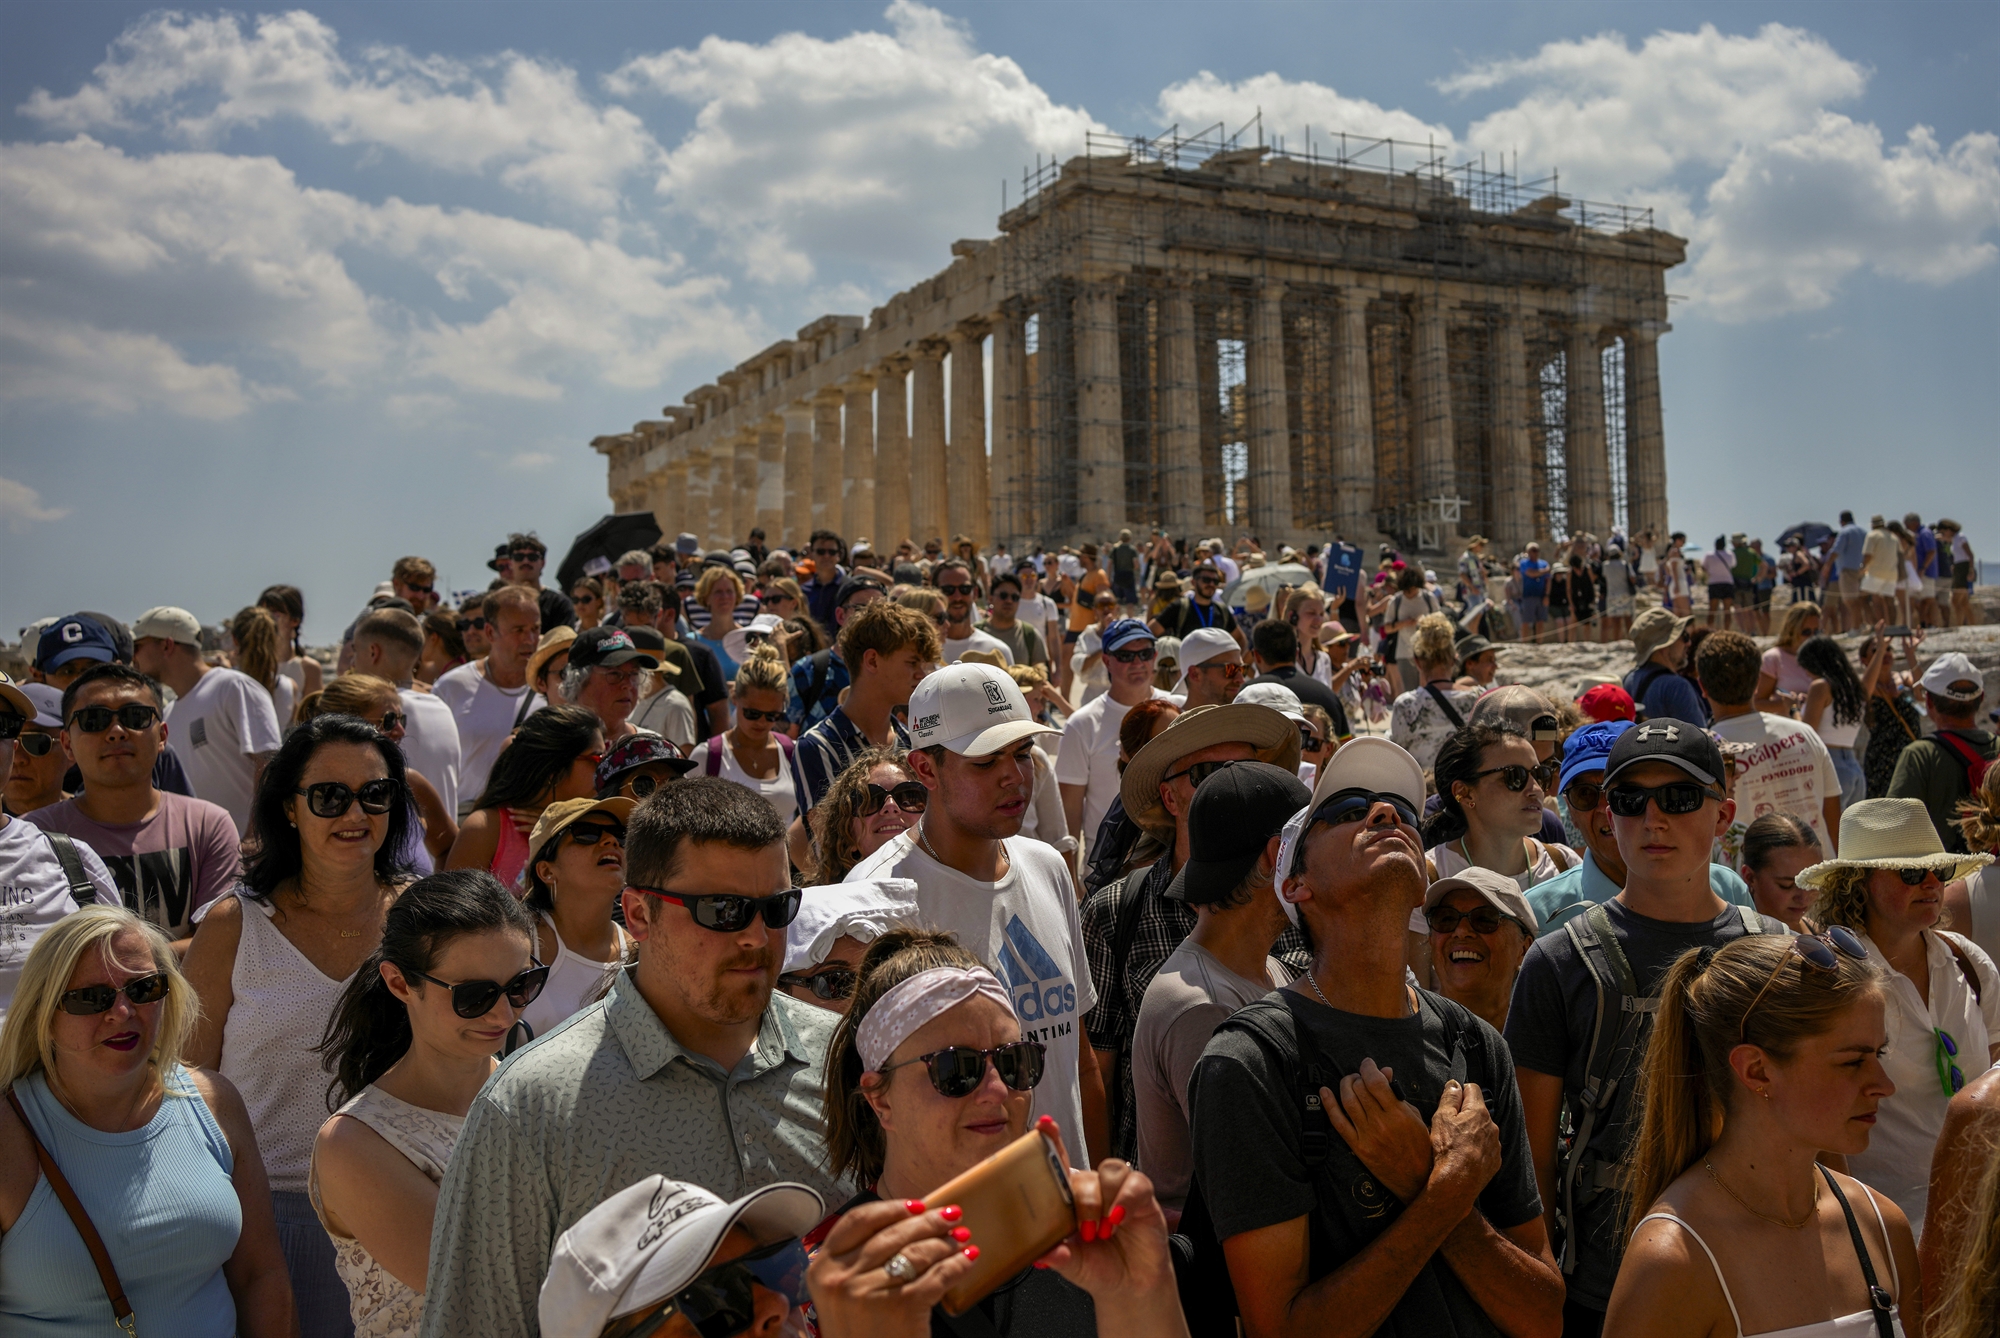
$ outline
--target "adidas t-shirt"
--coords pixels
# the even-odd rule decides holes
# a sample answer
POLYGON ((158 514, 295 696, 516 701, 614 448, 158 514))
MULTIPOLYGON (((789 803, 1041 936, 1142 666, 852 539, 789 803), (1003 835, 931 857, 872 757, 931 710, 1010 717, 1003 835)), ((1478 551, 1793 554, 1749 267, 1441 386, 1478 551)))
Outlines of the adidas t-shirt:
POLYGON ((845 879, 848 883, 900 877, 914 881, 922 926, 950 932, 998 976, 1013 1001, 1024 1038, 1047 1046, 1046 1074, 1034 1093, 1030 1119, 1047 1112, 1056 1119, 1073 1166, 1087 1164, 1079 1078, 1081 1019, 1097 1002, 1084 952, 1078 905, 1066 865, 1052 846, 1019 835, 1004 841, 1009 870, 997 884, 977 881, 929 857, 906 831, 852 869, 845 879))

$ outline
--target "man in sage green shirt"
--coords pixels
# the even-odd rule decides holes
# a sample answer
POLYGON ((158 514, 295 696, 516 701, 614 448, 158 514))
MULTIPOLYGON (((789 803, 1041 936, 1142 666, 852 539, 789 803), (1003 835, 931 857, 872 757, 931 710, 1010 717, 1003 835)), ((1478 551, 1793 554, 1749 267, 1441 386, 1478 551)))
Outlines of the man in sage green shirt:
POLYGON ((727 1200, 780 1180, 805 1183, 836 1204, 852 1192, 827 1174, 820 1131, 824 1057, 837 1015, 772 992, 784 955, 784 927, 798 903, 782 896, 790 883, 783 829, 761 795, 728 781, 698 779, 660 788, 629 816, 623 912, 639 947, 636 966, 619 974, 609 994, 509 1058, 482 1090, 468 1113, 439 1194, 431 1241, 422 1338, 538 1338, 537 1301, 556 1237, 609 1196, 654 1173, 700 1185, 727 1200))

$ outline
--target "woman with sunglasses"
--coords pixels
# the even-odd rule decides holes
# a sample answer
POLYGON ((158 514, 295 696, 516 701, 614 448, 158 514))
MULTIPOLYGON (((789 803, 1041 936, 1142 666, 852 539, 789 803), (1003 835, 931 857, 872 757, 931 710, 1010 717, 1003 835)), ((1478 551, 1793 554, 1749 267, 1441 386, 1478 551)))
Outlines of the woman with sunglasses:
POLYGON ((1630 1241, 1610 1296, 1603 1332, 1633 1338, 1682 1338, 1731 1333, 1804 1338, 1869 1338, 1921 1331, 1922 1289, 1909 1219, 1888 1196, 1818 1163, 1828 1156, 1860 1161, 1884 1135, 1879 1123, 1905 1094, 1884 1069, 1886 983, 1853 934, 1836 927, 1824 937, 1753 935, 1681 955, 1667 973, 1639 1087, 1644 1101, 1627 1184, 1630 1241))
POLYGON ((510 1029, 542 990, 550 969, 534 962, 532 921, 523 907, 490 874, 458 870, 422 879, 406 890, 386 915, 381 942, 346 987, 316 1049, 332 1078, 326 1105, 339 1107, 315 1137, 307 1191, 334 1247, 336 1267, 348 1293, 354 1332, 362 1338, 414 1338, 419 1326, 437 1189, 472 1100, 494 1070, 510 1029))
POLYGON ((280 1241, 301 1318, 301 1338, 342 1338, 351 1331, 344 1288, 335 1268, 333 1250, 306 1194, 313 1139, 325 1117, 324 1076, 305 1042, 321 1033, 349 982, 380 942, 385 916, 410 876, 398 853, 407 849, 413 826, 401 751, 374 725, 349 715, 321 715, 295 727, 265 769, 254 801, 242 885, 201 910, 184 968, 202 1007, 188 1056, 196 1063, 217 1069, 241 1090, 268 1169, 280 1241))
POLYGON ((837 777, 824 798, 808 812, 815 864, 806 886, 839 884, 853 867, 913 825, 926 807, 929 793, 909 770, 903 750, 894 746, 870 748, 859 756, 837 777))
POLYGON ((858 977, 858 967, 868 946, 891 928, 919 923, 921 916, 914 898, 916 884, 903 878, 826 885, 801 898, 799 913, 787 928, 786 953, 777 986, 797 1000, 841 1014, 847 1013, 858 977))
POLYGON ((571 603, 578 617, 577 630, 587 630, 601 624, 607 612, 606 600, 602 583, 595 578, 584 575, 577 581, 571 590, 571 603))
POLYGON ((595 796, 595 770, 605 751, 602 723, 594 712, 574 704, 547 707, 530 715, 495 759, 484 790, 459 828, 459 834, 445 862, 447 868, 485 868, 511 889, 520 888, 532 852, 528 837, 546 806, 563 800, 595 796))
MULTIPOLYGON (((1026 1133, 1034 1089, 1044 1076, 1043 1045, 1024 1040, 1005 988, 950 934, 898 927, 877 937, 863 957, 851 1007, 832 1037, 827 1058, 826 1127, 833 1172, 866 1187, 806 1237, 817 1280, 835 1272, 847 1235, 839 1230, 843 1216, 876 1201, 918 1200, 1026 1133)), ((1086 1233, 1053 1251, 1050 1268, 1029 1268, 972 1307, 984 1325, 976 1329, 956 1325, 934 1312, 931 1334, 976 1332, 1036 1338, 1083 1338, 1098 1334, 1186 1334, 1165 1248, 1165 1222, 1149 1185, 1122 1162, 1107 1161, 1099 1172, 1071 1172, 1086 1233), (1105 1213, 1100 1195, 1105 1187, 1121 1202, 1105 1213), (1105 1267, 1114 1254, 1123 1267, 1105 1267)), ((958 1226, 952 1234, 969 1254, 979 1249, 970 1227, 958 1226)), ((860 1329, 817 1328, 826 1338, 860 1329)))
POLYGON ((625 824, 637 804, 630 797, 565 800, 545 808, 529 840, 535 854, 527 869, 525 903, 536 919, 536 960, 548 964, 548 987, 523 1016, 535 1036, 548 1031, 603 993, 612 973, 621 965, 632 940, 612 918, 623 886, 625 824))
MULTIPOLYGON (((350 672, 334 679, 322 691, 308 695, 296 710, 296 722, 302 723, 321 715, 343 714, 374 722, 387 738, 400 748, 406 732, 407 718, 400 694, 393 684, 375 676, 350 672)), ((457 835, 457 823, 433 784, 406 764, 405 782, 416 820, 407 849, 400 853, 414 872, 428 873, 447 856, 457 835)))
POLYGON ((731 728, 702 742, 689 753, 706 776, 727 779, 763 795, 785 826, 809 808, 793 740, 784 730, 789 687, 788 668, 776 648, 765 645, 757 647, 737 670, 731 688, 734 722, 731 728))
POLYGON ((1897 1094, 1883 1105, 1871 1144, 1847 1161, 1851 1172, 1895 1202, 1913 1223, 1924 1219, 1932 1157, 1952 1096, 2000 1058, 2000 974, 1987 954, 1970 940, 1940 928, 1944 884, 1992 862, 1992 856, 1946 853, 1921 800, 1890 798, 1864 801, 1841 813, 1838 857, 1811 865, 1797 874, 1797 884, 1819 894, 1810 915, 1817 924, 1850 930, 1885 976, 1888 1052, 1883 1062, 1897 1094))
POLYGON ((37 1164, 45 1150, 104 1243, 134 1317, 143 1317, 151 1332, 281 1338, 294 1332, 291 1294, 275 1239, 266 1176, 243 1100, 228 1079, 182 1062, 198 1007, 164 934, 122 907, 93 905, 71 915, 35 942, 0 1038, 0 1110, 0 1333, 19 1334, 116 1333, 114 1309, 77 1229, 37 1164))

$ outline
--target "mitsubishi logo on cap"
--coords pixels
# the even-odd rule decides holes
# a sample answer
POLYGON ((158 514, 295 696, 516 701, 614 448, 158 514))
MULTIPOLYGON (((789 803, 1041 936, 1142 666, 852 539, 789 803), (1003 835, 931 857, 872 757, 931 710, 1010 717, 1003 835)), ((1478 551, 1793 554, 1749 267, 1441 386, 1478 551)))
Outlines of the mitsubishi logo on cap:
POLYGON ((1679 736, 1678 727, 1670 724, 1660 725, 1647 724, 1640 727, 1635 736, 1638 741, 1645 742, 1657 738, 1663 738, 1669 742, 1677 741, 1679 736))

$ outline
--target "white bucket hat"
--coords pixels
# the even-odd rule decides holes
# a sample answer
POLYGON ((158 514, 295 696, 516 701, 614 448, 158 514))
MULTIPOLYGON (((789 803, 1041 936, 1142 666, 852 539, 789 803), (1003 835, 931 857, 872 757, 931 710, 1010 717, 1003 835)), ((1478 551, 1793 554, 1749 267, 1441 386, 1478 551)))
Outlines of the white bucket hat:
POLYGON ((1839 857, 1811 865, 1796 875, 1798 885, 1821 891, 1829 874, 1840 868, 1934 868, 1942 881, 1952 881, 1994 861, 1991 855, 1946 852, 1923 801, 1912 798, 1882 798, 1858 802, 1840 814, 1839 857))

